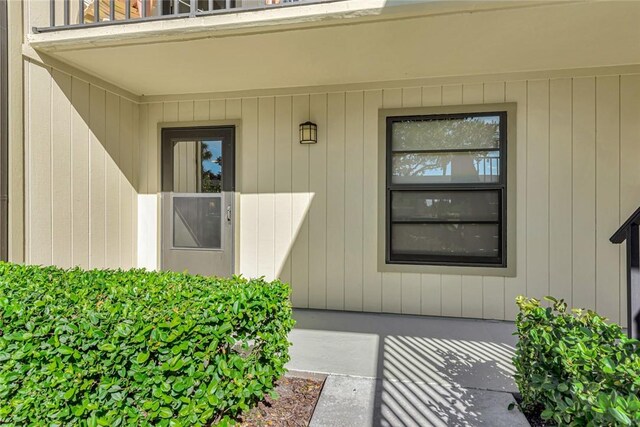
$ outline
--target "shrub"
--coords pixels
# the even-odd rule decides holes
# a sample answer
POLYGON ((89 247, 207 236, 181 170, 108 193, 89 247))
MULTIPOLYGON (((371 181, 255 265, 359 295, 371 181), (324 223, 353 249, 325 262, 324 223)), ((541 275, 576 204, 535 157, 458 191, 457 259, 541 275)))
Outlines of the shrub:
POLYGON ((552 420, 560 425, 586 426, 640 425, 640 352, 637 341, 626 338, 618 325, 609 323, 592 311, 574 310, 567 312, 567 304, 550 297, 545 298, 552 303, 552 307, 541 307, 539 300, 517 297, 517 303, 520 309, 516 322, 519 340, 514 359, 516 370, 515 378, 521 393, 525 410, 542 409, 542 418, 552 420))
POLYGON ((272 391, 275 381, 284 373, 288 355, 288 334, 293 325, 288 286, 278 281, 248 280, 238 277, 223 279, 164 272, 64 269, 0 263, 0 423, 19 425, 175 425, 202 425, 213 421, 225 423, 272 391))

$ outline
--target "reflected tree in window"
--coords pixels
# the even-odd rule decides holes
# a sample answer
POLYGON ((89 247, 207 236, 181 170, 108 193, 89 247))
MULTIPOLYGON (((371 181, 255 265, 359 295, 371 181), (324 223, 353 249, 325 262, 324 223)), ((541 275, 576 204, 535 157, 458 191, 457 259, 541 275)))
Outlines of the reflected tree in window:
POLYGON ((220 143, 216 141, 214 142, 203 142, 200 144, 201 150, 201 191, 205 193, 217 193, 221 192, 222 174, 222 155, 219 149, 220 143), (217 155, 213 156, 215 151, 217 155))
POLYGON ((393 158, 394 168, 394 175, 410 177, 439 176, 459 177, 466 182, 485 181, 499 175, 499 116, 485 116, 483 117, 469 117, 461 119, 415 120, 394 123, 392 131, 393 143, 392 150, 396 153, 393 158))

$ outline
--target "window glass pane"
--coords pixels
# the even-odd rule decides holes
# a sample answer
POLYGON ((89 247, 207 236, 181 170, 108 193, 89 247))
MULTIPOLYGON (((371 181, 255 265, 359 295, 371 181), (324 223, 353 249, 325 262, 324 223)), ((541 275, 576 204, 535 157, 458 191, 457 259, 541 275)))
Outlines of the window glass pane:
POLYGON ((468 256, 495 257, 499 256, 499 226, 492 224, 392 224, 392 235, 391 248, 392 254, 468 256))
POLYGON ((174 146, 174 152, 173 191, 180 193, 219 193, 221 190, 222 178, 222 141, 179 141, 174 146))
POLYGON ((499 195, 498 191, 393 191, 392 196, 392 220, 399 221, 440 220, 477 221, 498 221, 500 212, 499 195))
POLYGON ((441 150, 445 151, 453 149, 486 149, 499 148, 499 131, 500 116, 483 116, 479 117, 470 117, 458 119, 447 119, 413 120, 392 123, 392 150, 441 150))
POLYGON ((221 208, 222 198, 217 196, 215 197, 197 197, 175 196, 173 199, 173 246, 177 248, 186 248, 217 249, 221 248, 221 231, 222 225, 221 208))
POLYGON ((478 152, 408 153, 394 153, 392 159, 392 183, 397 184, 462 183, 490 183, 499 181, 500 171, 499 151, 483 151, 478 152))

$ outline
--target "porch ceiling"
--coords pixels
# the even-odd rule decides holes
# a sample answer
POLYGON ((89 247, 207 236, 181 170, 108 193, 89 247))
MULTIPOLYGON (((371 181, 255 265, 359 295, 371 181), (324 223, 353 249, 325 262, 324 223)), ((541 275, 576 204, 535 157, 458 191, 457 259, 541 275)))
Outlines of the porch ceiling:
POLYGON ((353 18, 348 21, 356 25, 341 25, 329 20, 323 25, 273 27, 269 26, 251 27, 228 33, 202 32, 188 40, 174 40, 170 37, 130 39, 123 45, 74 46, 67 43, 64 49, 55 49, 55 43, 34 43, 49 55, 138 95, 154 95, 221 92, 423 78, 633 64, 640 62, 640 2, 573 2, 538 7, 516 8, 468 13, 450 13, 427 16, 374 20, 353 18))

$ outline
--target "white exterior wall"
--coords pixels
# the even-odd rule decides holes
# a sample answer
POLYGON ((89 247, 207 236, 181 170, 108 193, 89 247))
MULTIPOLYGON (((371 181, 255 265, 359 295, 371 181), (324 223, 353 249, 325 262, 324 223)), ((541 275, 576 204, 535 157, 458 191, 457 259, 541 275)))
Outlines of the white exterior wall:
POLYGON ((566 299, 571 305, 594 308, 614 321, 624 321, 625 303, 624 251, 607 240, 617 227, 640 203, 640 74, 568 77, 527 80, 492 81, 431 86, 207 100, 203 99, 142 104, 139 117, 143 126, 141 158, 148 158, 141 180, 150 194, 158 191, 159 174, 158 123, 241 119, 242 127, 237 162, 240 205, 238 272, 248 276, 279 277, 292 283, 294 306, 303 307, 504 319, 513 319, 516 312, 514 298, 521 294, 538 297, 551 294, 566 299), (381 273, 377 272, 378 108, 472 104, 517 102, 517 276, 513 278, 405 273, 381 273), (298 144, 298 124, 310 118, 318 124, 319 144, 311 146, 298 144))

